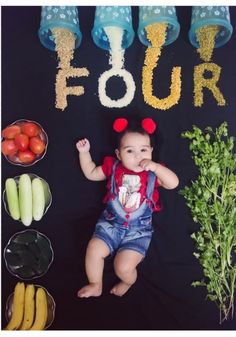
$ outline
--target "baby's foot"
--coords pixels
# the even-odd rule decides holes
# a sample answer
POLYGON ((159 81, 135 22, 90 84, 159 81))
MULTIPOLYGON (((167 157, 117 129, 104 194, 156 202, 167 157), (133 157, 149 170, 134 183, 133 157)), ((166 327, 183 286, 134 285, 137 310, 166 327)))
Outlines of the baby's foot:
POLYGON ((118 296, 122 296, 128 291, 131 286, 131 284, 128 284, 122 281, 121 282, 117 284, 111 289, 110 293, 115 295, 118 296))
POLYGON ((91 283, 83 287, 78 291, 77 296, 81 298, 87 298, 93 296, 93 297, 97 297, 101 295, 102 291, 102 286, 100 284, 96 283, 91 283))

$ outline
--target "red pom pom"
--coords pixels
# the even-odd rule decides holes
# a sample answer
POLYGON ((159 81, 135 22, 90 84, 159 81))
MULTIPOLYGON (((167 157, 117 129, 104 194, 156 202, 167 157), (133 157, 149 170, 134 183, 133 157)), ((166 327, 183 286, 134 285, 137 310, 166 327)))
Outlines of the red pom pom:
POLYGON ((154 119, 148 118, 144 118, 146 119, 143 119, 141 124, 143 129, 149 134, 153 134, 156 129, 156 123, 152 120, 154 119))
POLYGON ((113 124, 113 129, 117 132, 119 133, 125 130, 128 124, 128 123, 127 119, 123 118, 119 118, 115 120, 113 124))

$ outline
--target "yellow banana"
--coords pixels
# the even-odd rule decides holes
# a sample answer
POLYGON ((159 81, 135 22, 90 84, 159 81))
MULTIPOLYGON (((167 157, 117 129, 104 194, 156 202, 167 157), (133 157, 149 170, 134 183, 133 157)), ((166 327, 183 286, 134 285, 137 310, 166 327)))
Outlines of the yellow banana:
POLYGON ((25 297, 24 316, 23 321, 21 327, 20 325, 20 330, 26 330, 30 329, 33 323, 35 311, 35 301, 34 297, 35 293, 35 288, 33 284, 28 284, 26 287, 25 293, 25 297))
POLYGON ((14 291, 12 309, 12 313, 11 318, 8 324, 5 329, 6 330, 14 330, 18 329, 21 323, 23 318, 24 308, 25 288, 25 286, 23 282, 18 282, 15 287, 14 291))
POLYGON ((30 330, 43 330, 46 324, 47 320, 48 313, 47 306, 47 297, 46 293, 44 289, 40 287, 40 288, 37 289, 36 296, 36 309, 35 320, 32 327, 31 326, 30 330))

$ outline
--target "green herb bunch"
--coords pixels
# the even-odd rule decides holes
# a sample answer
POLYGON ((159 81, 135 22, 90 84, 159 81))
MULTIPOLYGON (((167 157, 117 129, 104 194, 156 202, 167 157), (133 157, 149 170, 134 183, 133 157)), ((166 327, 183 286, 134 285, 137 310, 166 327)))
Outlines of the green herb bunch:
POLYGON ((215 302, 219 308, 220 314, 220 323, 234 315, 234 295, 236 284, 236 173, 236 154, 234 154, 234 137, 229 137, 228 132, 227 123, 223 122, 214 132, 212 128, 208 126, 204 131, 193 125, 193 131, 187 131, 182 133, 182 137, 190 140, 191 142, 189 147, 192 153, 192 157, 199 171, 199 175, 197 179, 193 181, 190 187, 186 187, 180 191, 186 200, 186 204, 190 208, 194 222, 199 224, 199 229, 190 236, 195 240, 197 250, 194 254, 203 268, 204 278, 200 281, 193 282, 192 286, 205 286, 207 290, 207 299, 215 302))

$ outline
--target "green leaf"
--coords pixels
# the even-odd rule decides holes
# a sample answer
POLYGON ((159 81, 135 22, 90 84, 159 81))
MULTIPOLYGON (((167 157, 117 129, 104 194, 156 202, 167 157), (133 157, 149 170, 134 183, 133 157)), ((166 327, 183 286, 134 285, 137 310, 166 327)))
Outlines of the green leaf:
POLYGON ((194 181, 192 181, 190 186, 185 186, 179 193, 184 197, 187 205, 190 209, 194 222, 199 222, 199 229, 190 235, 195 242, 196 250, 193 254, 198 260, 203 269, 204 276, 204 280, 192 282, 192 286, 205 286, 208 292, 207 299, 216 303, 222 315, 222 320, 227 319, 233 311, 234 296, 236 279, 236 262, 234 257, 236 253, 236 156, 233 152, 235 137, 228 137, 228 129, 227 122, 223 122, 215 131, 209 126, 205 128, 204 132, 194 125, 192 131, 185 131, 181 136, 190 140, 189 148, 192 153, 192 157, 199 172, 198 178, 194 181))

